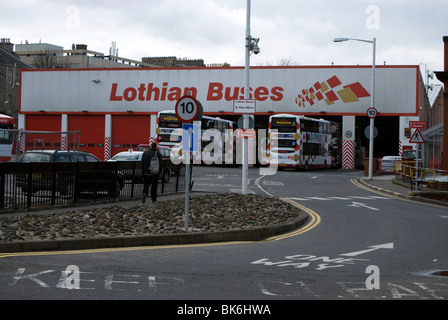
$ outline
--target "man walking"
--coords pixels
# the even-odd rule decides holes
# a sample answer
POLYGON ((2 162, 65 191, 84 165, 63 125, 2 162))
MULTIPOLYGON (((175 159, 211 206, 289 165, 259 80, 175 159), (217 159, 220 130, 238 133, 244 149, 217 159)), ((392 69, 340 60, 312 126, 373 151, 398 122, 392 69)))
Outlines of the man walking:
POLYGON ((162 159, 160 153, 157 148, 157 143, 152 143, 150 148, 143 153, 142 158, 142 171, 144 182, 143 192, 142 203, 145 203, 148 193, 149 189, 149 185, 151 185, 151 196, 152 202, 157 202, 157 193, 159 173, 162 171, 162 159))

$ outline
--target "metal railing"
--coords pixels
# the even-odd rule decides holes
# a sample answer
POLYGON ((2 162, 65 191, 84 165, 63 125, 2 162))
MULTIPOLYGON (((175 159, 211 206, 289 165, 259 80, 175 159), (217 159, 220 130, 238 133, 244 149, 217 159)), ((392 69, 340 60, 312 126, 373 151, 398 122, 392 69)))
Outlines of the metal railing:
POLYGON ((416 167, 416 161, 396 161, 395 166, 395 177, 400 181, 405 182, 409 182, 411 186, 415 185, 416 188, 436 190, 448 191, 448 171, 444 170, 431 169, 422 167, 422 162, 418 160, 418 166, 416 167))
MULTIPOLYGON (((138 198, 142 196, 143 186, 143 179, 141 173, 141 162, 131 161, 119 161, 117 162, 65 162, 43 163, 35 162, 31 163, 9 162, 0 163, 0 211, 8 209, 27 209, 58 206, 68 206, 80 203, 90 203, 138 198)), ((185 164, 175 165, 169 160, 162 160, 163 171, 159 174, 158 194, 169 194, 185 191, 185 164)))

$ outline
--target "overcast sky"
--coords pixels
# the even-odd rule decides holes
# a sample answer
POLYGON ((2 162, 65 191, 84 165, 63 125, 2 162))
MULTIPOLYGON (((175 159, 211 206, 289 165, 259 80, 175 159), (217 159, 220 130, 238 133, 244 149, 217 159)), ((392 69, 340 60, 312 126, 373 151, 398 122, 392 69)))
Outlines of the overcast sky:
MULTIPOLYGON (((112 41, 116 41, 120 56, 137 60, 143 57, 168 56, 193 59, 202 57, 206 64, 227 62, 234 66, 243 66, 247 0, 77 0, 16 0, 0 2, 0 38, 10 38, 13 43, 49 43, 70 49, 73 44, 88 44, 88 49, 108 54, 112 41)), ((372 45, 354 41, 339 43, 332 42, 335 37, 345 37, 367 39, 377 38, 377 64, 426 65, 432 70, 439 71, 443 69, 443 36, 448 34, 448 0, 284 0, 252 0, 251 21, 251 35, 260 39, 261 54, 251 56, 251 65, 278 65, 282 59, 298 65, 323 65, 372 64, 372 45)))

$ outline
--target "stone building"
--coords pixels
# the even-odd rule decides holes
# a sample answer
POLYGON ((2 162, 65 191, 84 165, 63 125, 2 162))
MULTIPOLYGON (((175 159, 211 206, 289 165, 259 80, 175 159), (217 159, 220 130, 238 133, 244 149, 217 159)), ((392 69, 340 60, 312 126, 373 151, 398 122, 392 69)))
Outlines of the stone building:
POLYGON ((444 170, 448 170, 448 130, 447 126, 448 122, 448 36, 443 36, 444 48, 444 70, 442 71, 435 72, 437 77, 440 81, 444 83, 443 108, 443 120, 441 128, 439 128, 438 133, 442 138, 441 149, 441 168, 444 170))
POLYGON ((20 74, 20 70, 33 68, 31 66, 23 62, 14 52, 14 44, 11 43, 9 39, 4 38, 0 40, 0 113, 5 114, 17 119, 19 103, 20 74))
POLYGON ((63 47, 45 43, 37 43, 33 44, 26 43, 15 45, 15 53, 26 63, 40 69, 74 69, 78 68, 82 69, 103 68, 124 68, 153 67, 160 67, 157 65, 153 64, 121 57, 117 56, 117 52, 112 52, 108 55, 100 52, 89 50, 87 45, 83 44, 73 44, 71 49, 65 51, 63 47))

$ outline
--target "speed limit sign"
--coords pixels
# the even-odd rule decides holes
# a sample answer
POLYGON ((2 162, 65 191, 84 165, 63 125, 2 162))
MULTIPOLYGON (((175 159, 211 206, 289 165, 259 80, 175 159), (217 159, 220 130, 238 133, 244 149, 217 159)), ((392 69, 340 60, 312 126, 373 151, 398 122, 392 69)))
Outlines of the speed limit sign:
POLYGON ((175 112, 177 116, 182 123, 189 123, 195 120, 199 120, 202 116, 203 111, 201 103, 192 96, 187 95, 180 98, 176 104, 175 108, 175 112))
POLYGON ((367 112, 367 116, 370 118, 375 118, 377 116, 378 112, 374 107, 372 107, 368 109, 367 112))

